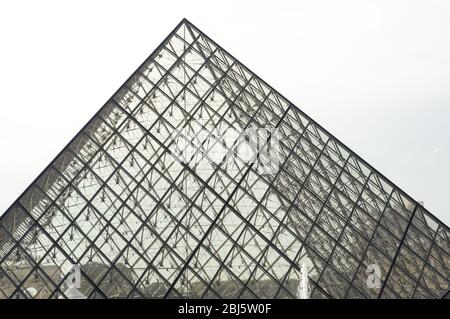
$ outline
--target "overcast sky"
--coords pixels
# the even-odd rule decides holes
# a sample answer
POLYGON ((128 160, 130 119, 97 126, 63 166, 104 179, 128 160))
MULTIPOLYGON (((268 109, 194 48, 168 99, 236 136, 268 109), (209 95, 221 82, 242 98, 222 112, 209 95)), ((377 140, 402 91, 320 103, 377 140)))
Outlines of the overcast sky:
POLYGON ((450 225, 450 1, 395 1, 280 1, 116 1, 32 1, 18 0, 0 3, 0 215, 11 204, 184 16, 308 114, 414 198, 423 201, 428 209, 446 223, 450 225))

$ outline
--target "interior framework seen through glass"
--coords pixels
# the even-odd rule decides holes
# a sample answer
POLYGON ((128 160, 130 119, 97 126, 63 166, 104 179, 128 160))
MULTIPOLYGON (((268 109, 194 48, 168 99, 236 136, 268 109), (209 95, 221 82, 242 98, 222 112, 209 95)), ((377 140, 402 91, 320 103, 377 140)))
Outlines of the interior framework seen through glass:
MULTIPOLYGON (((73 298, 73 287, 82 298, 298 298, 302 266, 307 267, 311 298, 441 298, 448 294, 450 279, 450 229, 243 65, 188 21, 184 19, 4 214, 0 218, 0 298, 73 298), (261 161, 247 161, 236 149, 243 131, 259 128, 279 133, 278 154, 259 154, 268 162, 277 160, 277 168, 268 172, 261 161), (370 267, 379 269, 378 284, 373 288, 368 282, 370 267), (223 154, 233 154, 233 160, 224 160, 223 154), (74 276, 74 265, 79 265, 79 272, 74 276)), ((251 137, 246 141, 252 145, 258 142, 251 137)))

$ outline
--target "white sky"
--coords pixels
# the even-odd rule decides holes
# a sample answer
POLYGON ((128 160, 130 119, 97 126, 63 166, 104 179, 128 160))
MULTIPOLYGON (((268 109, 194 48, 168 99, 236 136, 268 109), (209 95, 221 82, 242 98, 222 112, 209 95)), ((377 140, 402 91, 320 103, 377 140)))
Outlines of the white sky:
POLYGON ((72 1, 18 1, 0 2, 0 214, 12 203, 184 16, 308 114, 414 198, 423 201, 429 210, 450 225, 450 1, 413 0, 363 1, 229 1, 72 1))

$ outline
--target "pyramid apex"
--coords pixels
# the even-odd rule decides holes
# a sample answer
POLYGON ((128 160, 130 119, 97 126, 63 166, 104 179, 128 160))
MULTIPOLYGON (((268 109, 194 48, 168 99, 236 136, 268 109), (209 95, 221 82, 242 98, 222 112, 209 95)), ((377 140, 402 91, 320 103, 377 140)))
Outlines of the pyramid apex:
POLYGON ((181 21, 181 23, 186 23, 191 24, 191 23, 187 18, 183 17, 181 21))

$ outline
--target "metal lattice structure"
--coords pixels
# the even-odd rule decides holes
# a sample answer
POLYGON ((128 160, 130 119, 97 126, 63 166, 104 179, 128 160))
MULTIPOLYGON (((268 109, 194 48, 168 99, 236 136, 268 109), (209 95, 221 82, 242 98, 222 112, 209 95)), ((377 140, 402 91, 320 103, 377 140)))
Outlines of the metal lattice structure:
POLYGON ((71 266, 80 265, 80 293, 88 298, 297 298, 302 264, 307 266, 311 298, 441 298, 448 295, 450 279, 450 261, 449 228, 243 65, 188 21, 183 20, 4 214, 0 218, 0 298, 67 298, 71 266), (232 150, 233 143, 223 143, 216 133, 239 132, 250 127, 278 128, 280 136, 280 165, 273 174, 262 174, 259 166, 240 159, 215 163, 209 156, 218 148, 232 150), (191 155, 198 158, 194 165, 177 160, 176 148, 183 143, 191 148, 191 155), (369 288, 367 268, 373 265, 379 268, 379 286, 369 288), (184 135, 187 130, 194 138, 184 135))

